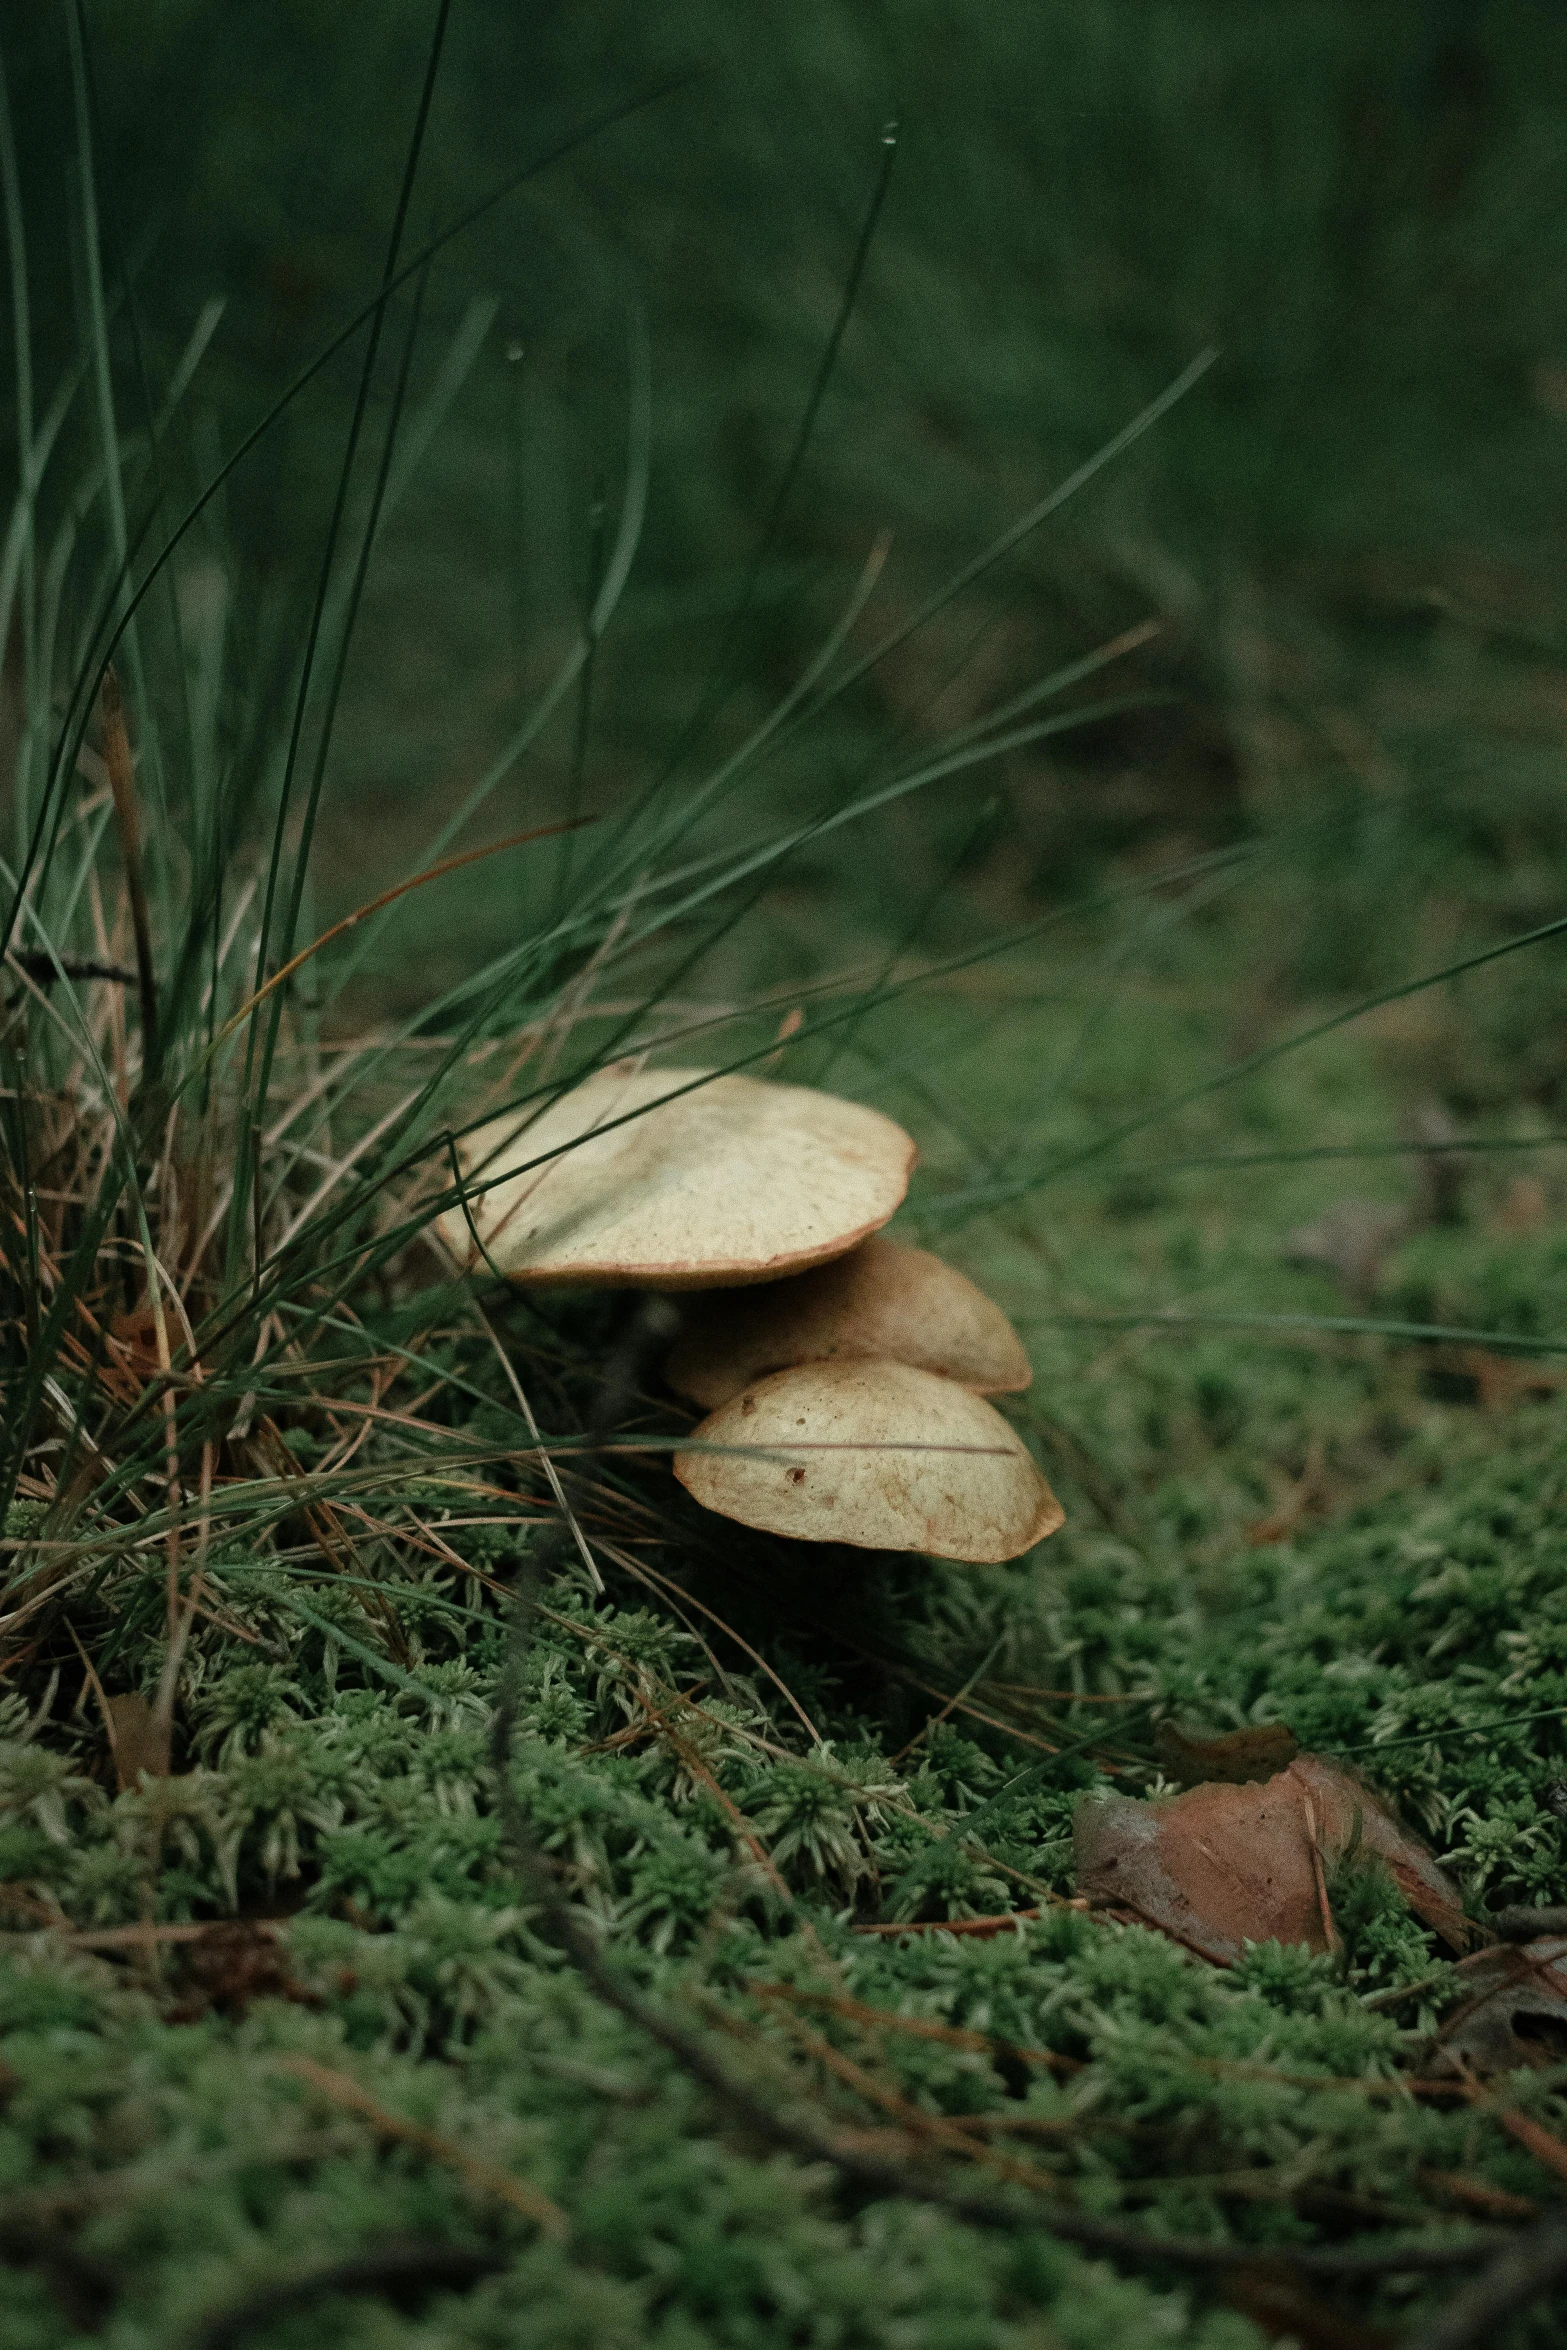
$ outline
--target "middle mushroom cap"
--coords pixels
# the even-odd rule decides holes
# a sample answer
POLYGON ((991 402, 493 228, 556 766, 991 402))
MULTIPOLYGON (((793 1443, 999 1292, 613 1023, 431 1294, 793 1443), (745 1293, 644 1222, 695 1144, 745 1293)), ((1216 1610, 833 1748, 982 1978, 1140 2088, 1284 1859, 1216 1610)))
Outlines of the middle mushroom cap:
POLYGON ((938 1373, 977 1393, 1019 1392, 1031 1383, 1029 1356, 1002 1310, 959 1271, 924 1250, 877 1235, 828 1264, 760 1288, 710 1293, 689 1308, 664 1370, 670 1387, 711 1411, 761 1376, 806 1362, 838 1360, 891 1360, 938 1373))

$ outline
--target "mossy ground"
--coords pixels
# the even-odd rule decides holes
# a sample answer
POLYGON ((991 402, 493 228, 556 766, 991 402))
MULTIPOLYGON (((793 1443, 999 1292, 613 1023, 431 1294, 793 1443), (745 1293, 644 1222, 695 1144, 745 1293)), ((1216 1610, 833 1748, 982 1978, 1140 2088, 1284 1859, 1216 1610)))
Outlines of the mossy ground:
MULTIPOLYGON (((582 1506, 610 1585, 597 1597, 577 1565, 552 1576, 532 1647, 516 1782, 571 1890, 660 1991, 738 2033, 747 2064, 794 2066, 848 2126, 886 2128, 897 2100, 974 2125, 1091 2210, 1266 2246, 1547 2203, 1555 2182, 1489 2108, 1401 2088, 1442 2011, 1450 1961, 1374 1879, 1341 1886, 1340 1957, 1263 1946, 1223 1973, 1157 1937, 1072 1912, 1071 1811, 1084 1787, 1157 1788, 1149 1706, 1203 1729, 1282 1720, 1317 1752, 1347 1750, 1455 1872, 1472 1907, 1563 1897, 1563 1825, 1549 1798, 1567 1751, 1567 1466, 1560 1402, 1434 1346, 1314 1326, 1368 1315, 1542 1334, 1567 1332, 1567 1248, 1548 1154, 1475 1156, 1454 1224, 1413 1229, 1354 1302, 1325 1270, 1284 1261, 1290 1230, 1351 1190, 1414 1197, 1405 1161, 1179 1168, 1178 1158, 1298 1149, 1395 1132, 1402 1079, 1386 1038, 1354 1027, 1181 1113, 1154 1153, 981 1214, 944 1205, 1007 1173, 988 1137, 1044 1135, 1063 1156, 1125 1106, 1174 1090, 1229 1033, 1234 1007, 1202 987, 1235 943, 1215 934, 1105 1000, 1081 938, 973 990, 878 1014, 836 1077, 908 1119, 927 1159, 908 1217, 1002 1295, 1034 1343, 1036 1386, 1015 1408, 1069 1507, 1066 1530, 1003 1570, 793 1550, 704 1517, 675 1493, 660 1454, 617 1457, 582 1506), (1093 1040, 1047 1100, 1037 1047, 1093 1017, 1093 1040), (869 2021, 863 2008, 996 2038, 1002 2054, 869 2021), (1038 1909, 993 1938, 943 1935, 938 1921, 1038 1909)), ((389 2236, 442 2239, 495 2254, 499 2271, 464 2292, 330 2297, 268 2321, 269 2344, 674 2345, 1234 2346, 1260 2340, 1243 2291, 1116 2274, 1035 2234, 993 2238, 929 2208, 861 2202, 739 2132, 538 1940, 495 1822, 485 1747, 509 1574, 538 1529, 522 1496, 420 1554, 367 1544, 359 1581, 284 1527, 275 1557, 217 1552, 182 1681, 173 1775, 115 1795, 101 1713, 79 1669, 23 1678, 4 1705, 1 2181, 15 2211, 62 2223, 103 2270, 108 2344, 170 2344, 249 2288, 389 2236), (58 1933, 230 1918, 279 1920, 276 1939, 67 1949, 58 1933), (546 2241, 462 2157, 541 2188, 567 2213, 569 2238, 546 2241), (390 2133, 387 2116, 440 2134, 436 2153, 390 2133), (346 2073, 383 2109, 379 2123, 343 2100, 346 2073)), ((550 1426, 587 1420, 614 1308, 496 1302, 550 1426)), ((163 1656, 162 1566, 113 1582, 72 1621, 109 1692, 152 1688, 163 1656)), ((0 2339, 49 2350, 86 2338, 42 2266, 0 2269, 0 2339)), ((1316 2292, 1285 2328, 1399 2322, 1414 2288, 1316 2292)), ((1548 2071, 1510 2080, 1495 2101, 1561 2128, 1561 2082, 1548 2071)), ((319 1458, 331 1411, 274 1402, 298 1460, 319 1458)), ((653 1436, 683 1424, 654 1386, 625 1429, 653 1436)), ((1515 1099, 1492 1129, 1542 1115, 1515 1099)))

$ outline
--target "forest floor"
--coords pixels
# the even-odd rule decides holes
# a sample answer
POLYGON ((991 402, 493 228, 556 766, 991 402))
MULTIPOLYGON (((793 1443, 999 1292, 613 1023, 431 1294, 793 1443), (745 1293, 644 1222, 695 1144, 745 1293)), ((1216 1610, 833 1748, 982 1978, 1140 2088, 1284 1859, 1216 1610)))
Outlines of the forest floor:
MULTIPOLYGON (((1063 1531, 1006 1568, 800 1547, 708 1518, 678 1492, 659 1452, 608 1457, 576 1490, 603 1591, 547 1538, 525 1473, 486 1506, 280 1523, 270 1549, 212 1548, 168 1757, 136 1744, 165 1649, 161 1558, 74 1610, 81 1663, 23 1671, 0 1711, 0 2178, 5 2182, 0 2330, 9 2350, 253 2341, 307 2347, 810 2345, 1228 2350, 1274 2338, 1337 2350, 1403 2339, 1559 2196, 1567 2159, 1567 1997, 1551 1980, 1488 2063, 1441 2038, 1475 1988, 1458 1961, 1500 1911, 1567 1893, 1567 1483, 1558 1346, 1567 1336, 1567 1196, 1539 1083, 1519 1064, 1457 1123, 1427 1088, 1496 1028, 1457 987, 1381 1007, 1269 1063, 1267 1050, 1333 1007, 1237 996, 1273 916, 1163 893, 1108 945, 1084 922, 890 1004, 855 1026, 829 1081, 902 1117, 922 1162, 899 1232, 940 1248, 1001 1300, 1031 1346, 1034 1386, 1006 1405, 1067 1506, 1063 1531), (1451 1875, 1470 1927, 1436 1933, 1354 1834, 1320 1850, 1320 1923, 1295 1942, 1245 1938, 1225 1961, 1079 1893, 1082 1806, 1172 1796, 1184 1779, 1267 1777, 1290 1744, 1355 1772, 1451 1875), (562 1956, 497 1815, 487 1741, 511 1586, 530 1555, 548 1569, 532 1629, 512 1781, 572 1900, 639 1984, 782 2114, 803 2102, 851 2165, 801 2159, 595 1994, 562 1956), (856 2148, 904 2165, 907 2193, 876 2192, 852 2171, 856 2148), (1002 2197, 1006 2225, 951 2205, 967 2191, 1002 2197), (1116 2235, 1180 2239, 1163 2257, 1116 2235)), ((611 1306, 484 1298, 548 1428, 591 1424, 611 1306)), ((423 1306, 389 1293, 355 1377, 270 1409, 298 1470, 341 1458, 370 1401, 383 1465, 397 1457, 398 1351, 423 1306)), ((430 1441, 513 1443, 493 1363, 430 1441)), ((652 1368, 622 1422, 627 1441, 689 1426, 652 1368)))

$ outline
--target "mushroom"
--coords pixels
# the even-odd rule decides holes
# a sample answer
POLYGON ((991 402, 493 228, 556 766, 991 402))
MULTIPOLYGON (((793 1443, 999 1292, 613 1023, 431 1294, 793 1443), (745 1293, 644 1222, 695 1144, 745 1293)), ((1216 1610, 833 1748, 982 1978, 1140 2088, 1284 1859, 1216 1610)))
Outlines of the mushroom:
POLYGON ((761 1376, 785 1367, 816 1361, 887 1360, 935 1372, 977 1393, 1017 1392, 1029 1386, 1032 1374, 1026 1352, 1003 1312, 966 1277, 928 1252, 877 1235, 826 1265, 738 1295, 712 1294, 689 1309, 664 1371, 670 1387, 711 1411, 761 1376))
POLYGON ((1022 1553, 1058 1529, 1064 1513, 1018 1436, 989 1404, 952 1380, 922 1368, 891 1361, 831 1361, 803 1364, 766 1377, 722 1405, 693 1431, 692 1443, 709 1449, 676 1452, 674 1473, 702 1506, 747 1525, 788 1536, 881 1549, 912 1549, 972 1563, 998 1563, 1022 1553))
MULTIPOLYGON (((464 1146, 464 1173, 477 1187, 468 1204, 485 1255, 498 1271, 518 1284, 611 1285, 669 1290, 767 1282, 824 1262, 855 1247, 888 1220, 904 1197, 916 1147, 902 1128, 876 1111, 814 1090, 688 1068, 642 1070, 622 1064, 597 1073, 540 1111, 511 1113, 480 1128, 464 1146)), ((470 1266, 478 1259, 467 1217, 461 1205, 442 1214, 437 1228, 459 1264, 470 1266)))

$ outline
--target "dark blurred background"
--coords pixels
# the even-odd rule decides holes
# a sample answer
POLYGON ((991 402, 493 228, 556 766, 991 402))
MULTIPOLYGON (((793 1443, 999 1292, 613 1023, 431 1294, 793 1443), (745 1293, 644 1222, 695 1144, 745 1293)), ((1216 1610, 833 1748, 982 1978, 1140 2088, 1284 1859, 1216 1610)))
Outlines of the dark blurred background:
MULTIPOLYGON (((735 741, 801 672, 879 530, 893 533, 876 634, 1086 458, 1210 342, 1219 361, 1163 423, 772 766, 769 809, 863 775, 889 740, 931 740, 1149 615, 1162 630, 1115 678, 1140 705, 1023 752, 888 822, 887 855, 844 856, 816 879, 870 919, 897 921, 952 859, 997 917, 1080 893, 1114 871, 1272 829, 1287 844, 1264 933, 1265 980, 1294 993, 1372 983, 1467 920, 1519 925, 1559 907, 1567 431, 1567 15, 1537 0, 1069 0, 755 0, 643 8, 457 0, 412 220, 422 234, 593 115, 646 98, 454 242, 433 269, 415 378, 427 386, 466 316, 483 326, 483 350, 376 559, 323 838, 323 893, 335 903, 396 875, 502 739, 576 627, 625 480, 630 342, 645 318, 654 399, 650 497, 638 565, 596 677, 585 796, 608 810, 678 745, 750 566, 837 309, 894 117, 902 136, 865 277, 810 447, 732 648, 738 681, 693 758, 735 741)), ((228 303, 192 402, 209 455, 228 447, 376 281, 429 42, 431 0, 325 10, 310 0, 96 0, 88 15, 108 271, 129 269, 151 372, 166 374, 207 299, 228 303)), ((76 331, 70 89, 61 12, 12 11, 4 36, 29 204, 42 384, 68 365, 76 331)), ((261 583, 302 595, 337 476, 357 363, 348 350, 247 463, 228 498, 227 525, 261 583)), ((572 751, 569 712, 514 787, 519 807, 557 794, 572 751)), ((506 918, 481 871, 470 906, 478 931, 506 918)), ((1565 1048, 1539 1046, 1548 1091, 1565 1048)))

